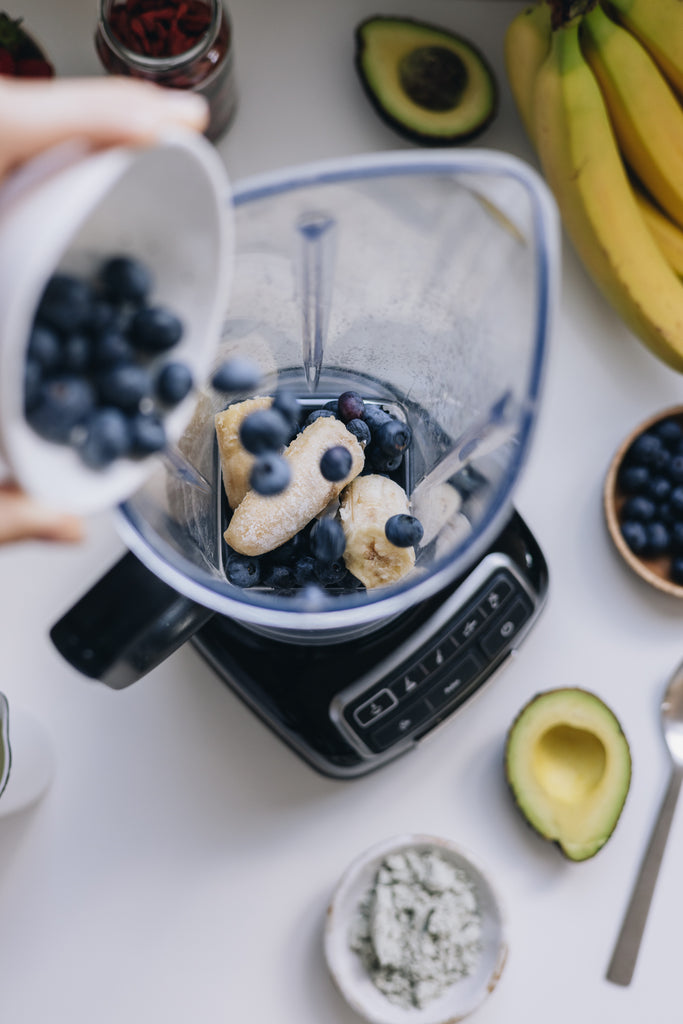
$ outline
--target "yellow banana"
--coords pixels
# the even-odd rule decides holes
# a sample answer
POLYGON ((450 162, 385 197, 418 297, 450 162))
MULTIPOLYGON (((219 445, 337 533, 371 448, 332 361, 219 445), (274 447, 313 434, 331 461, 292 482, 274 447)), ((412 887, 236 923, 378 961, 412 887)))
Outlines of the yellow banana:
POLYGON ((683 97, 683 5, 680 0, 601 0, 603 7, 637 37, 650 53, 675 90, 683 97))
POLYGON ((544 0, 540 0, 521 11, 514 17, 507 27, 504 39, 504 56, 507 75, 513 97, 528 136, 533 143, 533 123, 532 106, 534 83, 537 72, 550 49, 551 31, 551 8, 544 0))
POLYGON ((549 54, 537 74, 534 98, 534 133, 542 169, 557 201, 565 227, 588 272, 631 329, 661 359, 679 371, 683 371, 683 285, 667 263, 646 226, 635 199, 617 146, 599 85, 580 48, 578 19, 554 30, 549 54))
POLYGON ((635 197, 646 224, 667 261, 679 276, 683 276, 683 230, 677 224, 672 221, 638 188, 634 187, 635 197))
POLYGON ((670 216, 683 226, 683 111, 673 91, 646 50, 629 31, 610 20, 600 7, 595 7, 582 18, 580 29, 580 40, 585 55, 600 85, 611 119, 622 156, 649 192, 670 216))

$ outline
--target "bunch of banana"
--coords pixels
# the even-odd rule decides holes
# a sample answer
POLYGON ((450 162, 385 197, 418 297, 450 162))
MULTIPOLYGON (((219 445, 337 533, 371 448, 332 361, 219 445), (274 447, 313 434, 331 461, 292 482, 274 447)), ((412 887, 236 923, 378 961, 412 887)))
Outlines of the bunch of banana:
POLYGON ((505 62, 513 96, 547 181, 556 198, 566 230, 589 273, 631 329, 663 362, 683 372, 683 70, 683 1, 674 0, 541 0, 518 13, 508 27, 505 39, 505 62))

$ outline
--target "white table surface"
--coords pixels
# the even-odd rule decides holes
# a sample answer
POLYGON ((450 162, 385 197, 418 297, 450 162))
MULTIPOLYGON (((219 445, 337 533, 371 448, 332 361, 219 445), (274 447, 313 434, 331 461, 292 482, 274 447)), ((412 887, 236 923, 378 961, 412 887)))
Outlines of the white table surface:
MULTIPOLYGON (((666 782, 668 763, 658 724, 658 704, 665 681, 683 655, 680 602, 646 588, 618 559, 607 537, 601 510, 602 479, 615 447, 637 422, 682 399, 681 378, 656 361, 621 325, 567 248, 541 419, 515 503, 536 534, 550 565, 549 603, 516 657, 485 692, 413 753, 360 780, 339 782, 320 776, 300 760, 224 687, 189 645, 130 689, 116 692, 80 676, 58 657, 48 639, 48 628, 124 549, 107 515, 89 522, 87 542, 73 549, 27 543, 0 552, 2 691, 46 725, 56 748, 56 775, 48 793, 36 806, 0 820, 0 1020, 5 1024, 167 1024, 249 1022, 256 1024, 352 1024, 356 1019, 334 987, 325 969, 321 940, 325 908, 339 875, 362 849, 397 832, 418 831, 449 836, 486 863, 507 907, 511 952, 501 983, 476 1016, 478 1023, 679 1022, 682 813, 675 817, 634 980, 629 988, 615 987, 603 979, 629 890, 666 782), (630 794, 615 835, 595 859, 572 865, 526 828, 506 792, 501 765, 505 731, 522 704, 539 689, 579 685, 595 691, 617 712, 631 745, 635 767, 630 794)), ((231 0, 241 101, 236 122, 219 147, 233 178, 310 159, 407 145, 380 123, 362 94, 353 69, 353 27, 377 9, 371 0, 231 0)), ((395 0, 383 13, 410 14, 459 29, 481 45, 499 71, 502 95, 499 117, 479 143, 535 161, 513 109, 502 69, 503 28, 519 5, 505 0, 395 0)), ((92 45, 95 0, 19 0, 12 7, 46 44, 61 75, 101 73, 92 45)))

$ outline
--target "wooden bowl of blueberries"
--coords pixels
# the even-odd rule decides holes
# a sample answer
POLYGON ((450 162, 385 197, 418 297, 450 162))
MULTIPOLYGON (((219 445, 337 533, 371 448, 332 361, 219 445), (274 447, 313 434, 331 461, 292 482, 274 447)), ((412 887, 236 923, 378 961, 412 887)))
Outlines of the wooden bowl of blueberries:
POLYGON ((617 549, 627 563, 640 577, 659 590, 683 599, 683 406, 676 406, 657 413, 639 425, 624 441, 614 455, 606 476, 604 491, 604 507, 608 529, 617 549))

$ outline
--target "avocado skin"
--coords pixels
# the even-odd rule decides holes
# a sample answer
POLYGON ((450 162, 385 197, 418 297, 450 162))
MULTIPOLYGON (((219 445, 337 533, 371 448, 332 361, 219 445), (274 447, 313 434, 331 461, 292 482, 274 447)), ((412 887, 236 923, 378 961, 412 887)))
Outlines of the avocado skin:
MULTIPOLYGON (((381 119, 391 128, 409 141, 426 147, 443 147, 463 144, 477 137, 491 124, 498 112, 499 102, 499 90, 494 73, 486 57, 473 43, 451 31, 435 25, 415 19, 376 15, 367 18, 357 25, 355 31, 355 67, 365 95, 381 119), (434 44, 466 50, 479 65, 487 80, 489 91, 487 104, 477 119, 467 126, 457 127, 447 134, 436 134, 427 128, 423 130, 407 124, 388 110, 370 79, 366 66, 367 50, 366 34, 369 28, 384 26, 389 29, 393 26, 401 26, 415 29, 417 33, 427 30, 438 35, 439 41, 434 40, 434 44)), ((453 111, 446 111, 442 117, 453 116, 453 111)), ((416 47, 424 45, 418 35, 416 47)))
MULTIPOLYGON (((609 707, 593 693, 581 687, 565 687, 538 693, 530 699, 518 713, 508 731, 505 749, 505 776, 509 791, 518 809, 528 826, 545 840, 553 844, 566 859, 575 862, 591 859, 601 850, 614 833, 627 799, 632 775, 632 765, 630 747, 619 721, 609 707), (568 837, 550 834, 544 827, 536 808, 529 806, 529 801, 520 784, 520 771, 514 761, 514 747, 517 731, 524 726, 546 700, 582 702, 584 709, 591 709, 595 716, 606 723, 607 729, 602 738, 611 733, 612 747, 610 760, 621 764, 622 771, 620 776, 613 780, 613 800, 606 802, 605 822, 607 826, 593 842, 568 841, 568 837)), ((550 719, 550 728, 569 724, 559 714, 554 721, 550 719)), ((595 736, 601 732, 597 722, 595 736)))

